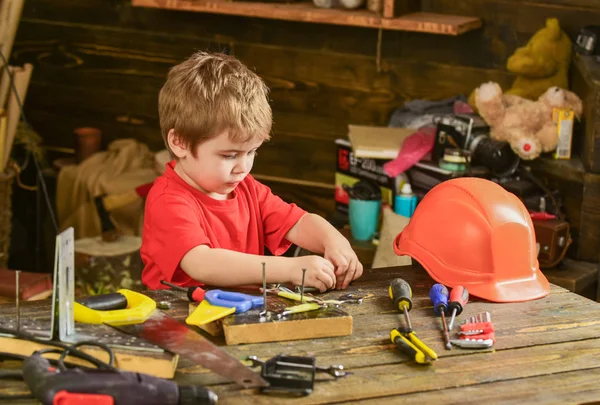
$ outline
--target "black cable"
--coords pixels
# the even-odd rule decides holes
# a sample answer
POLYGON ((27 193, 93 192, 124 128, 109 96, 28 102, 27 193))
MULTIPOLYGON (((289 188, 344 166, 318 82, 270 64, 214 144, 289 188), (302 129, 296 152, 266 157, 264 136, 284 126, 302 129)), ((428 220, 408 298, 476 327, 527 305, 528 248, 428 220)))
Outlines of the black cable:
MULTIPOLYGON (((47 348, 39 350, 33 353, 40 355, 51 353, 60 353, 61 355, 57 360, 49 359, 52 364, 56 363, 57 367, 62 371, 67 370, 64 359, 68 356, 78 357, 95 365, 99 368, 107 369, 112 371, 119 372, 114 366, 114 353, 108 345, 99 342, 85 341, 79 342, 69 345, 61 342, 41 340, 29 334, 22 332, 17 333, 16 331, 5 328, 0 328, 0 333, 13 335, 18 338, 57 347, 55 348, 47 348), (101 348, 107 352, 109 356, 109 362, 105 363, 77 349, 79 346, 96 346, 101 348)), ((22 378, 22 370, 0 370, 0 378, 22 378)), ((30 399, 34 397, 29 394, 20 394, 12 395, 0 394, 0 401, 5 400, 11 400, 30 399)), ((9 360, 19 360, 23 361, 28 357, 16 354, 0 352, 0 360, 6 359, 9 360)), ((78 368, 88 368, 77 365, 78 368)))
MULTIPOLYGON (((39 181, 48 209, 51 220, 55 229, 55 232, 58 233, 58 225, 48 193, 46 184, 38 161, 34 153, 29 152, 24 167, 26 167, 28 160, 30 154, 32 156, 39 181)), ((24 109, 16 88, 13 75, 9 68, 9 65, 2 51, 0 49, 0 57, 2 60, 3 67, 8 75, 10 84, 16 100, 19 106, 21 118, 24 126, 27 137, 31 139, 29 129, 29 125, 26 119, 24 109)))
POLYGON ((78 342, 63 351, 58 361, 58 365, 61 370, 65 370, 66 368, 64 364, 64 360, 66 356, 71 354, 72 350, 78 347, 83 346, 94 346, 99 347, 106 351, 109 356, 109 361, 107 365, 114 368, 114 352, 105 344, 100 342, 88 341, 81 341, 83 342, 78 342))
MULTIPOLYGON (((12 329, 0 327, 0 333, 5 334, 12 335, 18 338, 46 345, 54 346, 65 350, 69 350, 71 355, 89 362, 98 368, 118 372, 118 369, 114 367, 112 363, 106 363, 84 352, 79 350, 71 345, 56 341, 44 340, 22 331, 18 332, 12 329)), ((102 343, 88 343, 86 344, 99 346, 109 353, 110 361, 114 363, 114 354, 108 346, 102 343)), ((49 350, 48 348, 43 350, 49 350)))

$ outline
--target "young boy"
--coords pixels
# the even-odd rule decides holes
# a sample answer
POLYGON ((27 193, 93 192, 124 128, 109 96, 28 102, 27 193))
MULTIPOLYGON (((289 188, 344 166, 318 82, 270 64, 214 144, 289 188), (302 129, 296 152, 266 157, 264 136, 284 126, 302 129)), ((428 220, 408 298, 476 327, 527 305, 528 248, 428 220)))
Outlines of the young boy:
POLYGON ((306 269, 305 284, 323 291, 334 288, 345 289, 351 281, 361 276, 363 268, 346 238, 320 216, 306 212, 294 204, 287 203, 273 194, 270 189, 249 175, 258 147, 271 136, 272 114, 268 101, 268 89, 262 80, 238 60, 228 55, 199 52, 171 69, 159 95, 159 113, 162 136, 174 160, 167 164, 165 173, 156 179, 146 201, 141 255, 145 266, 141 277, 145 285, 153 289, 166 288, 159 281, 164 280, 183 286, 203 284, 225 287, 262 283, 262 262, 265 263, 267 282, 302 284, 302 269, 306 269), (324 256, 280 257, 293 244, 324 256), (263 256, 265 246, 276 256, 263 256))

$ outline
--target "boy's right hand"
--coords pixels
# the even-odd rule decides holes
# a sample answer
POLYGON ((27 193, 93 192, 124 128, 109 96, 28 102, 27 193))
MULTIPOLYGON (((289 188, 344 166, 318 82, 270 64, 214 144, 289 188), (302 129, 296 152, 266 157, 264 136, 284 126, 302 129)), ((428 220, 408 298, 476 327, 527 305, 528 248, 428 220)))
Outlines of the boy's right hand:
POLYGON ((302 285, 302 269, 306 269, 304 283, 305 287, 313 287, 317 288, 322 292, 335 287, 336 279, 334 271, 335 268, 333 264, 328 260, 316 255, 310 255, 291 258, 290 269, 290 281, 297 285, 302 285))

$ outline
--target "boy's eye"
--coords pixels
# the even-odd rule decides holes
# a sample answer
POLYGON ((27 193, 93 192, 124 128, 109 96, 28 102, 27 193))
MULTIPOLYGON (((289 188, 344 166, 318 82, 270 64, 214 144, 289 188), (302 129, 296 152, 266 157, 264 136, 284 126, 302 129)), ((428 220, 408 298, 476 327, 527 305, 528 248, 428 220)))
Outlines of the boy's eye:
POLYGON ((223 158, 228 159, 234 159, 236 158, 236 154, 232 154, 230 155, 222 155, 223 158))

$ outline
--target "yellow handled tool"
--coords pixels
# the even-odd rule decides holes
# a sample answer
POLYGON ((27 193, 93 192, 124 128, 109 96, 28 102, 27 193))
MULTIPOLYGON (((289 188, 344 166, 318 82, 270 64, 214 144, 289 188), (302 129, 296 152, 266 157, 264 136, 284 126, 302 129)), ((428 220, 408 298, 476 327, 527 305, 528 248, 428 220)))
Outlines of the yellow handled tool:
POLYGON ((277 316, 280 319, 289 315, 299 313, 311 311, 321 309, 327 305, 320 304, 315 302, 310 303, 306 303, 297 305, 290 307, 285 308, 282 312, 278 313, 277 316))
POLYGON ((409 311, 411 310, 413 305, 412 300, 412 291, 410 286, 404 279, 396 278, 391 283, 388 289, 389 295, 393 302, 395 308, 404 314, 408 328, 402 328, 392 329, 390 332, 391 341, 403 352, 407 354, 418 363, 422 364, 426 364, 433 360, 437 359, 437 354, 417 337, 413 330, 409 315, 409 311))
POLYGON ((392 342, 397 346, 400 351, 407 354, 419 364, 427 364, 438 358, 437 354, 417 337, 414 332, 408 332, 399 328, 390 330, 390 337, 392 342))

